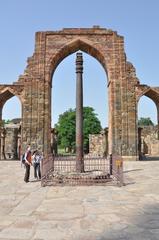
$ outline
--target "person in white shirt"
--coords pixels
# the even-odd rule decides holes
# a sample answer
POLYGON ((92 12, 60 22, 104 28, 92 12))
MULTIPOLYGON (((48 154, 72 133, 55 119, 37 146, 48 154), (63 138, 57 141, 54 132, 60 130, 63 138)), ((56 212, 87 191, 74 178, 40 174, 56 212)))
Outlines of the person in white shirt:
POLYGON ((41 167, 41 162, 43 157, 42 156, 38 150, 37 150, 35 151, 34 152, 32 158, 33 165, 34 169, 34 178, 37 179, 41 179, 41 169, 40 165, 41 167))

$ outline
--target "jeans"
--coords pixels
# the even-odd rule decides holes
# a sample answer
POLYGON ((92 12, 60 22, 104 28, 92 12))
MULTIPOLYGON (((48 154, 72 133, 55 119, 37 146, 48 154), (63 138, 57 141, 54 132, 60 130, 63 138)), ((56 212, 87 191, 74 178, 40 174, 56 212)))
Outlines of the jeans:
POLYGON ((29 182, 30 172, 30 164, 29 166, 26 162, 25 165, 25 173, 24 180, 25 182, 29 182))
POLYGON ((40 163, 34 163, 34 178, 42 179, 41 178, 41 172, 40 167, 40 163))

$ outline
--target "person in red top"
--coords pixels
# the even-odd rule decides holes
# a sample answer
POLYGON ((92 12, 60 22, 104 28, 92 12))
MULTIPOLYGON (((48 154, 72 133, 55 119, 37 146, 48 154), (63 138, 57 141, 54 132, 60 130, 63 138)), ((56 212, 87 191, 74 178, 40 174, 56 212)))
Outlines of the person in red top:
POLYGON ((25 158, 25 170, 26 168, 25 173, 24 180, 26 183, 29 182, 30 172, 30 167, 32 164, 31 150, 30 145, 28 145, 26 150, 25 153, 24 160, 25 158))

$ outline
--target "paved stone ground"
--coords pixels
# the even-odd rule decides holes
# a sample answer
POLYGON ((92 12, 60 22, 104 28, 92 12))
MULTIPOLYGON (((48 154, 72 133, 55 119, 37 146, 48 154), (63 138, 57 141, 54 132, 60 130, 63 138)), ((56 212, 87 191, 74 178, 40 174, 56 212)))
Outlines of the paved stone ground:
POLYGON ((24 169, 20 167, 20 162, 14 162, 0 161, 0 240, 122 240, 159 240, 159 161, 129 162, 124 163, 125 168, 124 171, 126 186, 122 187, 109 186, 73 187, 41 187, 40 182, 35 182, 23 183, 24 169))

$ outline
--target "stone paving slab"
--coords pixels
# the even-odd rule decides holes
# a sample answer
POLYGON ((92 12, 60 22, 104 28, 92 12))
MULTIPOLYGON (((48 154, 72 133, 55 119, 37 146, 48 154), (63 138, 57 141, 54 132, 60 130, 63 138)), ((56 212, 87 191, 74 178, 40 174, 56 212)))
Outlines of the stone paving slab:
MULTIPOLYGON (((159 189, 158 185, 159 181, 159 161, 127 162, 124 163, 124 173, 125 187, 107 186, 53 187, 41 187, 40 182, 32 181, 26 184, 23 180, 24 176, 24 170, 18 161, 10 162, 0 160, 0 240, 152 240, 159 240, 159 189)), ((33 168, 31 171, 31 181, 33 178, 33 168)))

